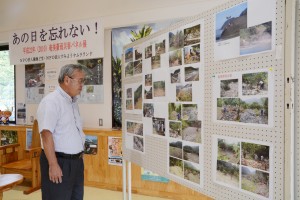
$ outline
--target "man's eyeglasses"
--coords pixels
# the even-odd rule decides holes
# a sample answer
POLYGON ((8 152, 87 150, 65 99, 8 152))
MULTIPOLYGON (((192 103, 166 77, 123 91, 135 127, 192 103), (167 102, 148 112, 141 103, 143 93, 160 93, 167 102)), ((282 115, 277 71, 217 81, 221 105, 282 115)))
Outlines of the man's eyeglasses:
POLYGON ((87 79, 81 78, 79 79, 73 78, 69 76, 67 77, 71 78, 69 79, 76 80, 78 84, 85 84, 86 80, 87 79))

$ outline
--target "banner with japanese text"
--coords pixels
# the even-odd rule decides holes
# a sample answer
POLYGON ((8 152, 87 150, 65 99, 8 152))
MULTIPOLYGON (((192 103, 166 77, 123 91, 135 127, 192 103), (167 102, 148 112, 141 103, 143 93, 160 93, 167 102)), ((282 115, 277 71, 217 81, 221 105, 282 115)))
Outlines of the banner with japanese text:
POLYGON ((10 57, 10 64, 28 64, 45 62, 50 61, 86 59, 100 57, 104 57, 104 30, 100 19, 92 19, 86 20, 52 25, 25 30, 19 30, 13 31, 10 35, 9 43, 10 57))

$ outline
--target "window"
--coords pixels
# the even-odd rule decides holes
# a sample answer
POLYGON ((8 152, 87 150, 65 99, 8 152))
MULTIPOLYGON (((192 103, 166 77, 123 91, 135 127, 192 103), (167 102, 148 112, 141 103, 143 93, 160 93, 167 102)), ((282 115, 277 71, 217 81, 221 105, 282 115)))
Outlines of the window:
POLYGON ((8 46, 0 46, 0 109, 1 111, 5 111, 9 110, 12 114, 9 119, 10 123, 15 123, 16 119, 15 118, 15 67, 14 65, 10 65, 9 56, 9 51, 8 46))

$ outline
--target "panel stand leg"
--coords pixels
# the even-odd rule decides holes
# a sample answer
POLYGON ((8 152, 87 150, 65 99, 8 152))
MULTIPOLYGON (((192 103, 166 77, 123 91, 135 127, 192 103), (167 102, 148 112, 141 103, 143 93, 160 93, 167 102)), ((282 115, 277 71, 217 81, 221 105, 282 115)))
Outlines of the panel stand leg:
POLYGON ((122 169, 123 183, 122 192, 123 190, 123 200, 126 200, 127 193, 126 192, 126 160, 123 159, 122 165, 122 169))
POLYGON ((132 200, 132 196, 131 193, 132 195, 131 191, 132 193, 131 188, 131 162, 128 162, 128 200, 132 200))

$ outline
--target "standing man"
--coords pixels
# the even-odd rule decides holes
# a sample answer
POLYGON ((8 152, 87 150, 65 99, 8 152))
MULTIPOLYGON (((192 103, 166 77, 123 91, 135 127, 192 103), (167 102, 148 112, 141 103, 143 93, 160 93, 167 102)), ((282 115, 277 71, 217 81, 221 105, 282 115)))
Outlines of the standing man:
POLYGON ((82 128, 78 105, 76 102, 77 98, 81 91, 85 81, 84 65, 76 64, 69 64, 62 67, 58 79, 59 85, 55 91, 43 98, 39 105, 37 112, 37 117, 39 125, 39 131, 41 135, 42 145, 43 150, 40 159, 42 200, 83 200, 84 188, 84 165, 82 156, 83 156, 85 137, 82 128))

